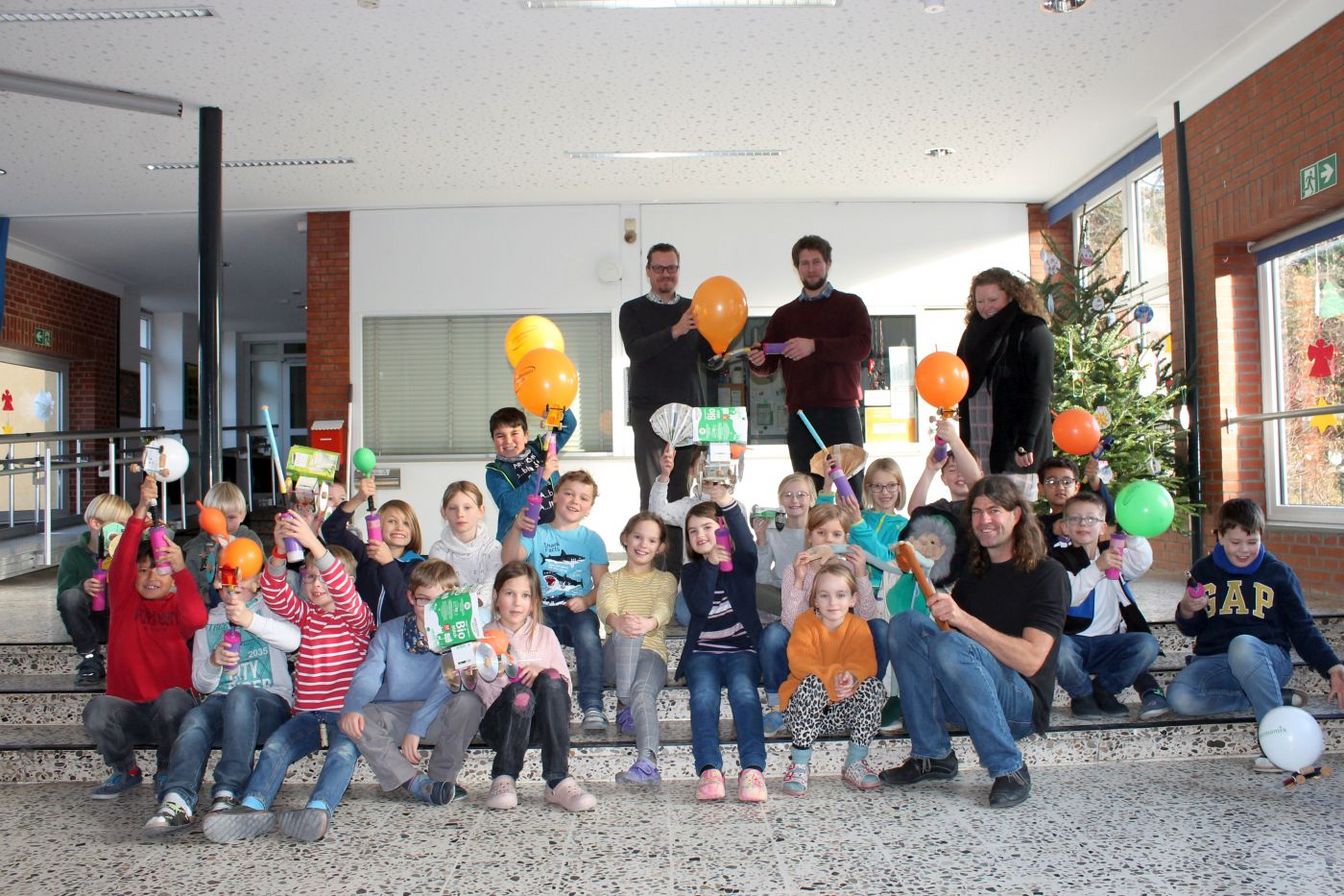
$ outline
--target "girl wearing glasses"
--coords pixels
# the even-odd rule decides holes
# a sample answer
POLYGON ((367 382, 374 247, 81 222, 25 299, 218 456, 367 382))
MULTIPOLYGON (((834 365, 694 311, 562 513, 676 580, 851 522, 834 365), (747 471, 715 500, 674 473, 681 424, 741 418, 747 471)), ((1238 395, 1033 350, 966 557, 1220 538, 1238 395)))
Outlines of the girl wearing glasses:
POLYGON ((784 516, 782 522, 777 515, 772 526, 769 517, 753 514, 751 522, 758 550, 758 564, 756 576, 758 609, 777 615, 780 608, 780 593, 783 575, 791 573, 791 565, 795 557, 804 549, 807 515, 816 502, 817 494, 811 475, 804 473, 790 473, 779 482, 777 497, 784 516))

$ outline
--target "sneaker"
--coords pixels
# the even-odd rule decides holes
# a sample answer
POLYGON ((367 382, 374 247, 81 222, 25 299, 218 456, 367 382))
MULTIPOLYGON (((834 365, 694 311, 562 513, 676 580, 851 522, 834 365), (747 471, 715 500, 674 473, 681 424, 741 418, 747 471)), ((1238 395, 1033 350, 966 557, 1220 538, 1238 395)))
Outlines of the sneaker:
POLYGON ((785 795, 798 796, 805 795, 808 787, 809 771, 809 765, 790 762, 784 776, 782 788, 785 795))
POLYGON ((508 810, 516 807, 518 802, 514 777, 502 775, 493 778, 489 792, 485 802, 486 808, 500 810, 508 810))
POLYGON ((879 730, 886 732, 892 732, 900 729, 903 725, 903 717, 899 697, 893 696, 886 701, 882 710, 879 730))
POLYGON ((1009 774, 995 778, 990 794, 989 801, 991 808, 1004 808, 1014 806, 1026 800, 1030 793, 1031 787, 1031 782, 1027 767, 1024 763, 1019 769, 1009 774))
POLYGON ((881 787, 881 781, 878 775, 870 766, 866 758, 847 765, 842 771, 842 781, 845 785, 860 791, 870 791, 881 787))
POLYGON ((615 779, 618 783, 638 785, 657 785, 661 783, 661 775, 656 765, 646 759, 640 759, 627 770, 616 774, 615 779))
POLYGON ((771 708, 763 714, 763 731, 766 736, 771 736, 779 732, 786 727, 786 721, 783 714, 777 708, 771 708))
POLYGON ((1140 720, 1151 720, 1170 713, 1171 709, 1166 697, 1159 689, 1145 693, 1142 697, 1139 715, 1140 720))
POLYGON ((599 709, 589 709, 584 711, 582 722, 582 730, 590 732, 603 732, 608 728, 609 722, 604 713, 599 709))
POLYGON ((207 840, 217 843, 229 843, 252 838, 269 833, 275 827, 275 816, 270 811, 253 809, 239 806, 233 809, 209 812, 202 821, 202 831, 207 840))
POLYGON ((1093 698, 1101 713, 1107 716, 1118 717, 1129 717, 1129 709, 1112 694, 1094 686, 1093 698))
POLYGON ((954 751, 950 751, 947 756, 935 759, 916 757, 910 757, 902 765, 881 771, 878 776, 881 782, 890 786, 903 786, 926 780, 953 780, 958 774, 958 761, 954 751))
POLYGON ((1078 719, 1089 720, 1098 720, 1105 717, 1094 695, 1088 694, 1078 697, 1072 697, 1070 706, 1073 716, 1078 719))
POLYGON ((1300 690, 1285 687, 1282 691, 1283 704, 1295 707, 1302 707, 1306 705, 1307 701, 1306 694, 1300 690))
POLYGON ((89 793, 91 799, 109 800, 118 798, 126 791, 140 784, 143 779, 141 771, 134 767, 124 772, 114 772, 101 784, 89 793))
POLYGON ((96 685, 105 681, 105 667, 101 656, 96 652, 84 656, 76 668, 76 685, 83 687, 96 685))
POLYGON ((240 808, 240 802, 231 791, 220 791, 213 796, 212 804, 209 810, 209 813, 229 812, 240 808))
POLYGON ((765 802, 767 798, 767 789, 763 773, 759 770, 748 768, 739 773, 737 792, 739 802, 756 803, 765 802))
POLYGON ((634 723, 632 711, 629 707, 621 707, 616 714, 616 723, 619 731, 624 734, 630 734, 634 733, 634 723))
POLYGON ((585 790, 571 777, 566 777, 553 788, 548 786, 545 790, 545 802, 560 806, 570 812, 591 811, 596 805, 596 798, 590 793, 585 790))
POLYGON ((280 831, 289 838, 302 842, 315 842, 324 838, 329 826, 330 814, 327 810, 319 808, 305 808, 301 810, 281 812, 275 817, 280 831))
POLYGON ((699 783, 696 792, 696 799, 702 801, 719 801, 725 798, 726 790, 724 777, 720 769, 710 768, 705 770, 700 774, 699 783))
POLYGON ((173 798, 164 800, 159 809, 146 823, 142 829, 142 837, 157 837, 184 831, 194 824, 195 819, 185 805, 173 798))
POLYGON ((434 805, 444 805, 467 798, 467 792, 462 788, 454 783, 437 781, 424 774, 419 774, 413 779, 405 787, 412 797, 420 801, 434 805))
POLYGON ((1253 761, 1252 770, 1256 772, 1265 773, 1280 773, 1286 771, 1275 764, 1262 753, 1253 761))

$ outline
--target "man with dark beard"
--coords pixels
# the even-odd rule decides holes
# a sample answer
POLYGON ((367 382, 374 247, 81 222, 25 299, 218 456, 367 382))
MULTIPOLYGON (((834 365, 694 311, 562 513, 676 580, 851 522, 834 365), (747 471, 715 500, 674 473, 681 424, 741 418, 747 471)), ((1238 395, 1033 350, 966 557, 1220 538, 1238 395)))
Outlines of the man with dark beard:
MULTIPOLYGON (((787 439, 793 471, 809 473, 811 456, 818 450, 816 443, 796 413, 802 409, 825 444, 863 444, 863 426, 859 410, 862 394, 859 365, 870 355, 872 337, 868 312, 860 296, 836 290, 827 279, 833 251, 827 240, 810 234, 799 239, 792 248, 792 259, 803 287, 799 297, 775 311, 766 327, 763 344, 782 343, 782 353, 766 355, 762 345, 754 346, 748 356, 753 373, 764 376, 781 368, 785 387, 785 400, 790 416, 787 439)), ((856 494, 861 494, 863 476, 860 470, 850 480, 856 494)), ((819 490, 824 480, 813 475, 819 490)))

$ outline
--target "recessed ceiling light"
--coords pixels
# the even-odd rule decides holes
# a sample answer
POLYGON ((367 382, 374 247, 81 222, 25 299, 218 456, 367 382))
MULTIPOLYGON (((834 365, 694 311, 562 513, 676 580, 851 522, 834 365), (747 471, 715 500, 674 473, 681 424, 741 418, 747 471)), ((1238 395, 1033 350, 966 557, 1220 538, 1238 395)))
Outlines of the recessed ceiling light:
POLYGON ((595 160, 650 160, 694 158, 765 157, 774 157, 782 155, 785 150, 775 149, 725 149, 721 150, 624 151, 567 151, 567 155, 572 159, 595 160))
POLYGON ((88 22, 117 21, 138 21, 176 19, 201 19, 215 17, 215 13, 209 7, 153 7, 149 8, 114 10, 67 10, 47 12, 0 12, 0 23, 88 22))
POLYGON ((790 8, 813 7, 836 7, 841 0, 521 0, 524 9, 588 9, 611 10, 733 8, 790 8))
POLYGON ((0 168, 0 176, 4 176, 8 172, 4 169, 0 168))
POLYGON ((1075 11, 1084 6, 1087 0, 1042 0, 1041 5, 1042 11, 1054 13, 1065 13, 1075 11))
POLYGON ((945 4, 939 0, 923 0, 924 13, 937 14, 945 11, 945 4))
MULTIPOLYGON (((222 168, 260 168, 337 165, 353 164, 355 159, 347 157, 321 157, 317 158, 254 160, 235 160, 222 162, 222 168)), ((169 162, 165 163, 150 163, 143 166, 147 171, 159 171, 194 170, 200 166, 195 162, 169 162)))
POLYGON ((929 157, 934 158, 943 158, 952 155, 956 150, 946 147, 933 147, 925 150, 924 154, 929 157))

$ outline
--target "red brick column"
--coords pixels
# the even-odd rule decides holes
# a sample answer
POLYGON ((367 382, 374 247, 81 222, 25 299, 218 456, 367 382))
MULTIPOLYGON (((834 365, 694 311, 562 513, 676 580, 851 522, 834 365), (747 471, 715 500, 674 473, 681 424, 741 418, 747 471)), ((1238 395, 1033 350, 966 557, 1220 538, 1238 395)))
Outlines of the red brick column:
POLYGON ((349 397, 350 365, 349 212, 309 212, 307 219, 307 402, 310 424, 317 419, 345 419, 349 397))

